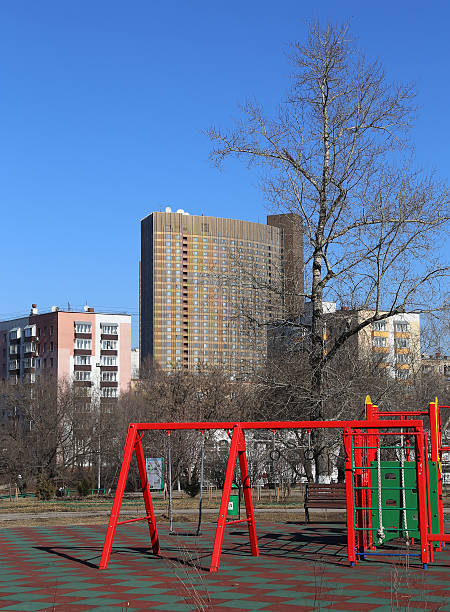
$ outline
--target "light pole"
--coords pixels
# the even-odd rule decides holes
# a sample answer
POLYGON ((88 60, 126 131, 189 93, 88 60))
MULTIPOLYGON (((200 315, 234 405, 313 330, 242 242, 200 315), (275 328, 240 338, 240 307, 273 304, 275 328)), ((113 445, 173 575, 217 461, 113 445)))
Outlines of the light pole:
MULTIPOLYGON (((98 411, 97 412, 97 425, 98 443, 97 454, 98 458, 97 473, 97 489, 99 495, 101 484, 101 397, 100 392, 97 398, 98 411)), ((101 363, 96 363, 96 367, 100 369, 98 371, 99 373, 99 387, 100 389, 101 367, 101 363)))

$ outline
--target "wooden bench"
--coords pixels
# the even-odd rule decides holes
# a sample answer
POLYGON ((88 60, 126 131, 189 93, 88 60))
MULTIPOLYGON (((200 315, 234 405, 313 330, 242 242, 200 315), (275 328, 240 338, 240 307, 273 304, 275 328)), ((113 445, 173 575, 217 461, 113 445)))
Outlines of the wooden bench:
POLYGON ((306 522, 310 522, 309 513, 309 508, 336 509, 346 509, 346 488, 345 483, 315 484, 311 483, 307 483, 305 489, 304 503, 305 517, 306 522))

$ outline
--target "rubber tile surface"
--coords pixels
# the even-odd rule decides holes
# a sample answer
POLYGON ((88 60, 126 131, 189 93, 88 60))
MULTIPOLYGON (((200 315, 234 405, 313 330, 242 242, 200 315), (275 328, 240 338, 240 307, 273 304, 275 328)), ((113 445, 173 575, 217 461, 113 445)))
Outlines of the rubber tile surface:
MULTIPOLYGON (((231 526, 226 530, 219 572, 208 573, 216 525, 204 524, 201 537, 169 536, 165 523, 158 526, 162 554, 159 558, 152 555, 147 526, 135 523, 118 527, 108 570, 98 570, 106 529, 102 526, 29 527, 0 530, 0 610, 81 612, 87 610, 103 611, 164 610, 170 611, 215 610, 222 612, 241 610, 291 611, 316 610, 344 611, 401 610, 450 610, 450 545, 435 554, 434 562, 424 572, 417 557, 373 557, 350 568, 347 561, 346 530, 343 523, 300 524, 294 523, 257 523, 260 557, 251 557, 248 534, 245 528, 231 526)), ((404 543, 397 543, 399 552, 406 553, 404 543)), ((177 525, 179 532, 188 530, 189 526, 177 525)))

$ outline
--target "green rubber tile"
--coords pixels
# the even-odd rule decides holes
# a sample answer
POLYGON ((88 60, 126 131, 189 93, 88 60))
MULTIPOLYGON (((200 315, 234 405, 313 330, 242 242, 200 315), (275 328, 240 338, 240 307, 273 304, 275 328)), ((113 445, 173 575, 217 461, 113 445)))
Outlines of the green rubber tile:
POLYGON ((83 599, 76 603, 85 606, 96 606, 100 605, 108 607, 109 606, 118 606, 123 604, 124 599, 113 599, 100 596, 101 597, 92 597, 89 599, 83 599))
POLYGON ((180 604, 166 604, 156 605, 152 606, 151 610, 166 610, 172 612, 188 612, 199 609, 192 605, 179 603, 180 604))
POLYGON ((268 589, 271 584, 271 581, 269 581, 263 576, 245 576, 239 575, 238 581, 240 582, 247 583, 260 583, 269 585, 268 589))
POLYGON ((428 593, 415 596, 410 593, 409 591, 408 596, 408 601, 415 602, 425 602, 446 603, 449 599, 444 596, 434 596, 428 593))
POLYGON ((224 592, 211 593, 213 592, 209 593, 209 594, 211 598, 223 599, 227 599, 232 600, 241 599, 246 596, 249 597, 253 595, 249 594, 245 594, 237 592, 229 591, 222 591, 224 592))
POLYGON ((139 588, 145 585, 150 585, 148 584, 155 585, 162 584, 162 581, 151 579, 141 578, 134 580, 118 581, 114 581, 115 585, 121 588, 125 588, 130 587, 130 590, 135 588, 139 588))
POLYGON ((274 597, 278 597, 290 599, 298 597, 301 593, 301 587, 299 586, 295 591, 293 590, 283 590, 277 589, 270 592, 270 596, 274 597))
POLYGON ((68 592, 64 593, 64 596, 67 597, 86 598, 90 598, 94 595, 97 595, 99 597, 106 597, 111 594, 108 592, 89 590, 75 590, 68 592))
POLYGON ((33 587, 23 586, 18 586, 14 584, 9 584, 8 586, 4 586, 2 587, 3 591, 8 592, 20 593, 35 592, 37 588, 33 587))
POLYGON ((93 608, 89 608, 89 612, 133 612, 133 610, 138 610, 138 608, 127 607, 127 606, 123 604, 124 605, 114 606, 101 606, 93 608))
MULTIPOLYGON (((29 602, 26 606, 26 612, 32 612, 53 610, 54 606, 54 602, 29 602)), ((24 612, 24 604, 20 603, 2 608, 2 611, 11 610, 16 610, 20 612, 24 612)))
POLYGON ((254 610, 265 609, 269 608, 273 604, 266 602, 262 602, 242 600, 235 600, 231 602, 228 601, 221 604, 215 604, 219 607, 226 607, 235 608, 238 610, 254 610))
MULTIPOLYGON (((387 598, 377 598, 376 596, 360 597, 354 597, 354 596, 348 599, 352 603, 373 604, 386 605, 387 598)), ((409 602, 405 601, 405 605, 409 602)), ((389 597, 390 599, 390 594, 389 597)))
POLYGON ((166 588, 141 587, 137 588, 133 588, 127 590, 133 598, 137 595, 143 594, 144 595, 148 594, 149 595, 158 595, 166 593, 170 589, 166 588))
POLYGON ((135 601, 141 601, 152 602, 156 601, 161 602, 161 605, 182 603, 185 599, 183 597, 170 595, 165 595, 163 596, 161 595, 157 597, 143 597, 135 598, 135 601))

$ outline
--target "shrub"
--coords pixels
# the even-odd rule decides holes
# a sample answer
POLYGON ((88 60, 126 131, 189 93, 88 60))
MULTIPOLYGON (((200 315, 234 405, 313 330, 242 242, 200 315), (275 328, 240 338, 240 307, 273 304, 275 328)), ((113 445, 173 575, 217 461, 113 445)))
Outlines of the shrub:
POLYGON ((83 476, 79 482, 77 484, 77 489, 80 496, 83 497, 89 495, 91 492, 92 487, 92 483, 91 479, 86 476, 83 476))
POLYGON ((196 470, 194 470, 191 477, 190 482, 186 481, 184 484, 183 489, 190 497, 194 497, 199 493, 200 489, 200 484, 198 479, 196 470))
POLYGON ((56 488, 51 482, 45 475, 41 475, 38 479, 36 486, 36 495, 39 500, 47 501, 51 499, 55 496, 56 488))

